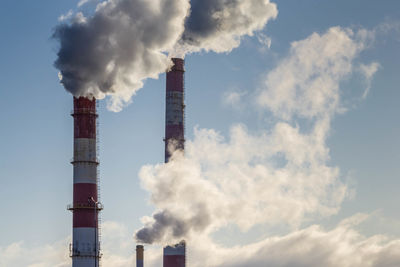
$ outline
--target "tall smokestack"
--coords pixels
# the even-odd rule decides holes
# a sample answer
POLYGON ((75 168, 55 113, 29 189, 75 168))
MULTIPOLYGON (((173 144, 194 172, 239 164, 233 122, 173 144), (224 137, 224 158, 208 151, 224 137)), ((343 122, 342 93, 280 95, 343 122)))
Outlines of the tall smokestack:
POLYGON ((186 246, 185 241, 181 241, 180 243, 174 246, 168 246, 164 248, 163 259, 163 267, 185 267, 186 265, 186 246))
POLYGON ((142 245, 137 245, 136 248, 136 267, 143 267, 144 265, 144 246, 142 245))
MULTIPOLYGON (((166 79, 166 114, 165 137, 165 163, 169 161, 172 154, 175 150, 183 150, 185 141, 184 136, 184 107, 185 109, 184 100, 184 59, 178 58, 173 58, 172 60, 174 64, 169 72, 167 72, 166 79)), ((163 267, 185 267, 186 249, 185 241, 182 242, 174 246, 168 246, 164 248, 163 267)))
POLYGON ((68 207, 73 213, 73 228, 72 243, 70 246, 70 255, 72 258, 72 267, 86 267, 91 266, 98 267, 100 258, 100 247, 98 225, 98 214, 102 207, 98 200, 97 173, 97 168, 99 163, 97 159, 96 126, 97 113, 96 112, 96 99, 91 99, 82 97, 78 98, 74 97, 74 107, 72 115, 74 119, 74 155, 72 163, 73 165, 73 204, 68 207))
POLYGON ((185 109, 184 100, 184 60, 180 58, 173 58, 172 60, 174 64, 170 71, 167 72, 166 79, 166 107, 165 144, 165 162, 168 162, 174 149, 177 150, 177 149, 184 150, 184 107, 185 109))

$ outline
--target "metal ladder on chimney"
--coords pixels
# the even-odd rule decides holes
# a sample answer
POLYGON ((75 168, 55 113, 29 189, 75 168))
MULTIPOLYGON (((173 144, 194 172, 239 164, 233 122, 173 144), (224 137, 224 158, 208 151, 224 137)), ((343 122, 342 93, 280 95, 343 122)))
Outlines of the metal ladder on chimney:
MULTIPOLYGON (((101 255, 102 257, 101 250, 101 220, 100 211, 96 211, 98 212, 97 217, 97 231, 98 239, 99 267, 101 267, 101 255)), ((99 117, 97 117, 96 124, 96 157, 98 162, 100 162, 99 157, 100 148, 99 123, 99 117)), ((96 184, 97 182, 97 198, 98 204, 99 202, 102 207, 101 201, 101 197, 100 176, 100 165, 98 165, 97 170, 97 179, 96 184)), ((99 107, 99 103, 100 102, 96 101, 96 108, 98 114, 99 107)))

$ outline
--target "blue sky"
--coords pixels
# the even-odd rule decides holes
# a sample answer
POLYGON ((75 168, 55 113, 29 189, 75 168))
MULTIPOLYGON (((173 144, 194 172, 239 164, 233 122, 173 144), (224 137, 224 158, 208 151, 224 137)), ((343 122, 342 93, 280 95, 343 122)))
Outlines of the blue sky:
MULTIPOLYGON (((394 0, 374 1, 370 0, 336 1, 321 0, 283 1, 275 0, 280 14, 260 32, 271 38, 271 47, 267 48, 257 40, 258 32, 255 37, 243 37, 240 47, 229 53, 199 52, 186 56, 186 138, 196 146, 195 129, 213 129, 228 141, 231 127, 239 123, 246 126, 248 133, 256 136, 272 130, 277 120, 270 109, 266 111, 256 106, 254 99, 264 86, 267 75, 290 56, 291 43, 307 39, 315 32, 322 36, 332 27, 348 28, 356 32, 362 29, 372 31, 383 24, 391 25, 391 30, 377 33, 374 40, 354 58, 353 66, 375 62, 380 66, 371 81, 371 89, 364 100, 362 96, 367 84, 356 68, 340 81, 340 98, 347 111, 333 116, 325 144, 330 153, 325 165, 340 169, 339 179, 349 188, 349 195, 337 205, 338 211, 328 215, 305 216, 300 225, 294 228, 282 226, 286 223, 265 226, 264 222, 251 227, 247 233, 242 233, 237 226, 223 227, 213 234, 216 240, 228 247, 234 244, 258 242, 270 236, 282 237, 315 224, 327 229, 333 229, 343 220, 359 213, 369 214, 369 218, 354 228, 366 237, 381 234, 398 241, 400 218, 397 208, 399 197, 400 126, 398 119, 400 108, 398 104, 400 77, 398 73, 400 61, 399 45, 400 37, 399 16, 400 2, 394 0), (227 104, 226 97, 232 93, 242 94, 237 103, 227 104)), ((72 156, 72 96, 61 86, 54 65, 58 44, 51 36, 60 16, 70 10, 77 11, 78 1, 20 1, 2 0, 0 12, 1 57, 0 64, 0 121, 2 125, 0 167, 1 234, 0 255, 4 255, 13 244, 20 244, 19 250, 23 256, 47 246, 66 251, 72 227, 72 216, 65 208, 72 200, 72 166, 69 162, 72 156)), ((101 200, 105 206, 101 220, 106 223, 105 234, 120 236, 112 231, 123 232, 118 240, 105 236, 103 245, 109 253, 112 242, 124 243, 123 249, 112 258, 129 261, 135 245, 133 233, 143 226, 139 218, 151 215, 155 209, 149 202, 149 192, 140 187, 139 172, 144 165, 154 165, 163 162, 165 74, 161 74, 158 80, 149 79, 133 98, 133 102, 118 113, 107 110, 105 101, 100 102, 100 150, 101 200)), ((54 266, 58 256, 50 258, 38 257, 21 262, 11 257, 8 262, 0 260, 0 266, 34 266, 29 264, 40 263, 44 266, 54 266)), ((289 122, 307 132, 312 128, 305 118, 289 122)), ((93 3, 82 7, 93 11, 93 3)), ((193 257, 200 255, 196 250, 193 257)))

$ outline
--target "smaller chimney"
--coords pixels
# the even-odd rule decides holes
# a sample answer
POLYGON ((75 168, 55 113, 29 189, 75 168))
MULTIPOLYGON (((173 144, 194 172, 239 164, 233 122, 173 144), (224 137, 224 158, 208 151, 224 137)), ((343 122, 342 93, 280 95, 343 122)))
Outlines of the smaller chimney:
POLYGON ((137 245, 136 248, 136 266, 139 267, 143 267, 144 265, 144 246, 142 245, 137 245))
POLYGON ((164 247, 163 252, 163 267, 186 267, 186 243, 183 239, 180 243, 173 246, 168 246, 164 247))

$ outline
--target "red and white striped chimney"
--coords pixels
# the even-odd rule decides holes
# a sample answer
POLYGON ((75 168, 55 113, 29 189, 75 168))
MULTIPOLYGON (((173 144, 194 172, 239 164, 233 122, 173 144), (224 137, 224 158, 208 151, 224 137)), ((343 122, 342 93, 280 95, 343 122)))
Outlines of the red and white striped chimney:
POLYGON ((185 267, 186 265, 186 245, 185 241, 181 241, 180 243, 175 245, 176 246, 170 246, 164 247, 163 252, 163 267, 185 267))
POLYGON ((72 258, 72 267, 90 267, 88 266, 98 267, 100 258, 100 247, 98 225, 98 214, 102 207, 98 200, 97 173, 97 168, 99 163, 97 157, 96 122, 97 116, 96 109, 96 99, 91 99, 83 97, 78 98, 74 97, 74 107, 72 115, 74 119, 74 155, 72 163, 73 165, 73 204, 68 207, 73 213, 73 228, 72 243, 70 247, 70 255, 72 258))
POLYGON ((168 162, 171 156, 171 148, 179 149, 184 150, 184 107, 185 109, 184 100, 184 60, 179 58, 173 58, 172 60, 174 64, 170 71, 167 72, 166 79, 166 107, 165 144, 165 162, 168 162))
MULTIPOLYGON (((166 113, 165 136, 165 162, 168 162, 174 150, 184 150, 184 111, 185 107, 184 102, 184 59, 178 58, 173 58, 172 60, 174 64, 171 69, 166 73, 166 113)), ((186 245, 184 240, 182 242, 173 246, 168 246, 163 249, 163 267, 186 267, 186 245)))

